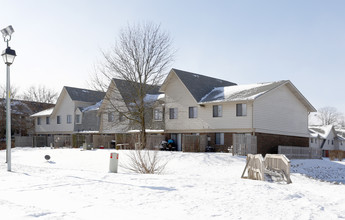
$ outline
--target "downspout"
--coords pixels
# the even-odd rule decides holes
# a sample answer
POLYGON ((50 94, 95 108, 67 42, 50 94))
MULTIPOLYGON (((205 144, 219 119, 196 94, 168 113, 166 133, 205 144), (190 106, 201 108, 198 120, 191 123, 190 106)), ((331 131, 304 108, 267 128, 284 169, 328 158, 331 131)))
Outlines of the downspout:
POLYGON ((254 100, 252 103, 252 121, 251 125, 252 135, 255 136, 254 121, 254 100))

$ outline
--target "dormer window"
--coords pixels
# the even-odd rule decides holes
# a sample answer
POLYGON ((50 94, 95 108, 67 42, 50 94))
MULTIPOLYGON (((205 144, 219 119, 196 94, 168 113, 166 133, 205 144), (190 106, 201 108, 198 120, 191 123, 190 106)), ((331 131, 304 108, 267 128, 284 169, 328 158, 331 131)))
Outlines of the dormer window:
POLYGON ((76 124, 81 124, 81 115, 80 114, 76 114, 75 119, 76 124))

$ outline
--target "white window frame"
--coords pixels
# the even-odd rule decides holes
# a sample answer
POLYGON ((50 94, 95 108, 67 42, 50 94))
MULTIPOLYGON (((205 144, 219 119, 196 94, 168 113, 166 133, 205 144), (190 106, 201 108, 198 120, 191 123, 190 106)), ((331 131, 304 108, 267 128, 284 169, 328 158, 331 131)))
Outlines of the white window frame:
POLYGON ((81 114, 76 114, 75 117, 75 123, 77 124, 81 124, 82 122, 81 118, 82 120, 81 114))
POLYGON ((216 133, 215 136, 215 144, 218 145, 224 145, 224 133, 216 133), (219 138, 219 142, 218 140, 219 138))
POLYGON ((115 113, 113 112, 108 112, 108 122, 114 122, 115 118, 115 113))
POLYGON ((162 121, 163 119, 163 109, 159 107, 160 108, 154 108, 153 111, 153 115, 154 121, 162 121))
POLYGON ((238 117, 247 116, 247 104, 245 103, 238 103, 240 104, 236 104, 236 116, 238 117))
POLYGON ((169 108, 169 119, 178 119, 178 108, 169 108))
POLYGON ((57 115, 57 124, 61 124, 61 116, 59 115, 57 115))
POLYGON ((192 106, 188 108, 188 116, 190 119, 195 118, 197 118, 198 114, 197 107, 196 106, 192 106))
POLYGON ((46 124, 49 125, 50 123, 50 117, 47 116, 46 119, 46 124))
POLYGON ((72 115, 67 115, 66 119, 66 123, 69 124, 73 123, 72 122, 72 115))
POLYGON ((213 105, 213 109, 212 107, 213 111, 213 117, 222 117, 222 105, 213 105))
POLYGON ((41 118, 39 117, 37 117, 37 125, 41 125, 41 118))

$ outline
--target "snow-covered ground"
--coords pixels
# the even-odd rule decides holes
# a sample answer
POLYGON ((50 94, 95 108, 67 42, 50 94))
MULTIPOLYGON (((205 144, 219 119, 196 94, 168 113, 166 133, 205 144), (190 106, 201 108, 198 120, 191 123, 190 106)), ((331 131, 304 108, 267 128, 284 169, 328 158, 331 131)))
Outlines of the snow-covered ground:
MULTIPOLYGON (((345 181, 345 162, 332 162, 327 159, 321 160, 292 160, 291 172, 292 184, 249 180, 240 178, 245 165, 245 157, 238 157, 223 153, 199 153, 159 152, 164 160, 170 160, 163 175, 149 175, 130 173, 119 166, 119 173, 108 173, 110 152, 115 150, 82 151, 78 149, 20 148, 14 148, 12 152, 12 172, 7 172, 7 164, 5 164, 5 151, 0 151, 0 219, 142 219, 242 219, 338 219, 345 218, 345 185, 326 181, 345 181), (50 162, 44 159, 45 154, 51 156, 50 162)), ((120 154, 119 159, 120 166, 126 162, 129 151, 116 151, 120 154)))

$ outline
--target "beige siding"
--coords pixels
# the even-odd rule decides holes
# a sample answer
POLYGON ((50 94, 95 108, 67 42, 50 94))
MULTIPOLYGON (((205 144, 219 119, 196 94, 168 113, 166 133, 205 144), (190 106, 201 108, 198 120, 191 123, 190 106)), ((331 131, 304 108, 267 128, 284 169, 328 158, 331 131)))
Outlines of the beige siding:
POLYGON ((256 132, 268 133, 295 136, 309 137, 308 126, 308 110, 285 85, 272 90, 263 96, 258 98, 254 102, 254 127, 256 132))
POLYGON ((213 117, 213 105, 209 104, 204 106, 199 106, 182 82, 174 75, 165 90, 166 100, 165 116, 166 120, 166 132, 177 132, 175 133, 188 132, 192 133, 229 131, 238 132, 251 132, 252 104, 249 102, 241 102, 247 104, 247 116, 237 117, 236 114, 236 103, 222 103, 222 117, 213 117), (169 108, 178 108, 178 119, 169 119, 169 108), (193 106, 196 106, 198 110, 197 118, 189 118, 189 107, 193 106))
POLYGON ((125 133, 128 129, 129 128, 128 123, 128 119, 122 122, 118 122, 119 114, 115 112, 114 107, 113 105, 117 106, 117 108, 121 109, 125 112, 127 109, 125 104, 121 97, 121 96, 119 92, 115 87, 115 85, 112 81, 111 84, 106 94, 106 98, 104 99, 102 104, 100 113, 101 115, 100 132, 105 133, 125 133), (108 113, 110 112, 114 112, 114 116, 115 120, 113 122, 109 122, 108 119, 108 113))

